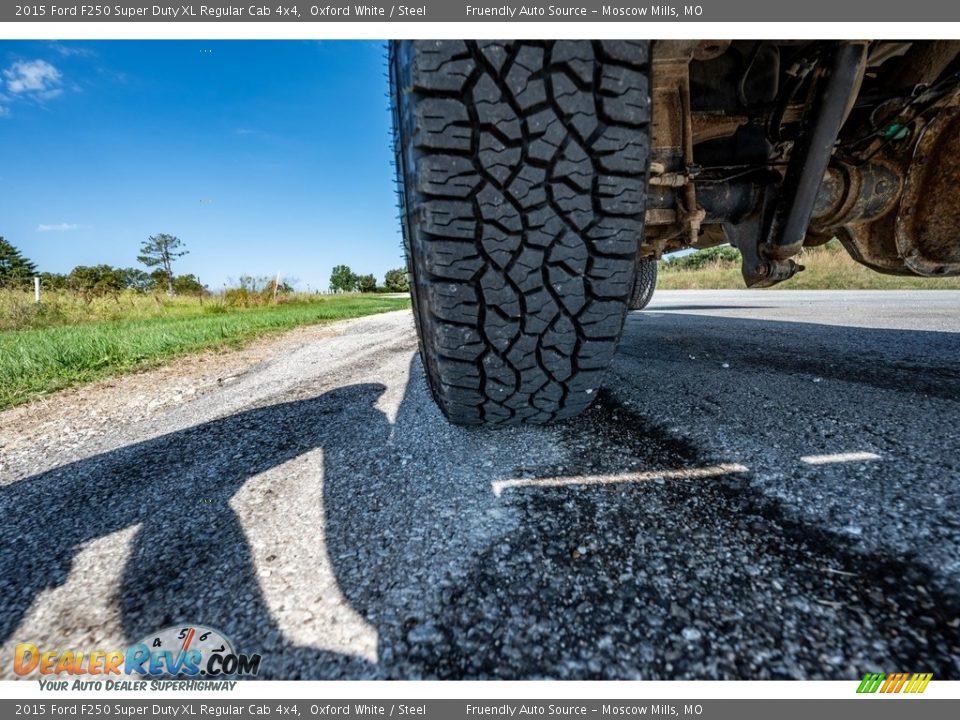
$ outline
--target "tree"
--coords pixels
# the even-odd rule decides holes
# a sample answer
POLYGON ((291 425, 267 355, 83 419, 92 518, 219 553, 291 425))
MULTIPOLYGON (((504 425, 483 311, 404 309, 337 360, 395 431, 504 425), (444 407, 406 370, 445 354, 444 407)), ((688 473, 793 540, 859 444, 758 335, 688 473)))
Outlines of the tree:
POLYGON ((376 291, 377 284, 375 276, 371 274, 359 276, 357 279, 357 286, 360 292, 365 293, 371 293, 376 291))
POLYGON ((151 275, 140 269, 132 268, 120 268, 116 271, 121 277, 124 287, 139 293, 145 293, 154 289, 156 284, 151 275))
POLYGON ((156 291, 162 288, 166 288, 168 292, 173 278, 166 270, 159 268, 148 274, 148 291, 156 291))
POLYGON ((358 278, 347 265, 338 265, 333 268, 330 280, 330 289, 335 292, 350 292, 356 289, 358 278))
POLYGON ((191 274, 181 275, 175 277, 172 282, 174 290, 177 294, 182 294, 201 295, 205 293, 206 289, 195 275, 191 274))
POLYGON ((42 287, 49 291, 56 290, 64 290, 69 289, 70 285, 68 275, 57 273, 42 272, 40 275, 42 287))
POLYGON ((21 285, 38 273, 35 264, 23 256, 17 248, 0 236, 0 285, 21 285))
POLYGON ((99 297, 109 295, 117 295, 126 288, 122 270, 103 264, 95 266, 76 266, 67 277, 70 287, 84 296, 88 301, 94 297, 99 297))
POLYGON ((173 275, 173 261, 189 253, 186 249, 181 250, 182 242, 178 237, 163 233, 150 237, 142 245, 137 260, 150 268, 156 267, 165 273, 168 294, 173 295, 174 291, 173 275))
POLYGON ((409 284, 407 272, 405 268, 399 268, 387 271, 384 281, 384 285, 389 292, 409 292, 409 284))

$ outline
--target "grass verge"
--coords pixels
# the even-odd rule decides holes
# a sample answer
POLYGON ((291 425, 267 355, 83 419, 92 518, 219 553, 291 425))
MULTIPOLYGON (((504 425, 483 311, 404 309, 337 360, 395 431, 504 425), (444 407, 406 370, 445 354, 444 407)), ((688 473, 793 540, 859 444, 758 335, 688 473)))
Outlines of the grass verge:
POLYGON ((150 366, 180 355, 208 349, 238 346, 254 338, 304 325, 318 324, 407 308, 410 304, 407 298, 388 298, 371 296, 331 296, 310 301, 249 308, 232 308, 210 303, 192 308, 182 304, 169 316, 142 317, 0 332, 0 408, 10 407, 45 393, 150 366))
MULTIPOLYGON (((960 289, 960 278, 930 278, 884 275, 871 270, 855 262, 837 241, 832 241, 824 246, 806 249, 797 259, 806 269, 790 279, 774 287, 779 290, 838 289, 843 290, 866 289, 960 289)), ((665 290, 684 289, 742 289, 744 285, 741 274, 739 256, 735 249, 724 247, 700 251, 672 261, 660 262, 657 289, 665 290)))

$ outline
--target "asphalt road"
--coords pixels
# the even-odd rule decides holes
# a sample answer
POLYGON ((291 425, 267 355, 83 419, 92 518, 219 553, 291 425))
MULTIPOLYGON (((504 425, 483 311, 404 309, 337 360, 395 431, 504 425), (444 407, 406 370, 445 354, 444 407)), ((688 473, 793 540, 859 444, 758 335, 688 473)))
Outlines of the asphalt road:
MULTIPOLYGON (((98 415, 24 441, 7 412, 0 423, 0 657, 9 658, 17 641, 64 649, 119 647, 172 623, 195 622, 219 628, 243 651, 263 654, 262 677, 286 678, 858 678, 868 671, 925 671, 960 680, 960 292, 660 292, 646 311, 631 314, 605 390, 585 417, 548 428, 466 429, 446 424, 428 396, 408 312, 347 322, 318 340, 292 343, 270 358, 127 421, 98 415)), ((55 400, 43 412, 68 415, 98 405, 88 396, 55 400)), ((159 379, 138 391, 142 407, 171 390, 159 379)), ((110 385, 100 390, 105 408, 112 399, 110 385)))

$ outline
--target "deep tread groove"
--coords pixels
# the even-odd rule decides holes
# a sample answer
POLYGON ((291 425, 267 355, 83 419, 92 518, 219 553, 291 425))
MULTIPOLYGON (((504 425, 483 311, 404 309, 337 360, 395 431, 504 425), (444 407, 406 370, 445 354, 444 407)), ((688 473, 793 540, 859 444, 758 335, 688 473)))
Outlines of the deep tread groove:
POLYGON ((401 217, 421 353, 431 389, 444 415, 457 424, 541 423, 574 416, 589 406, 616 348, 634 285, 636 250, 643 224, 650 117, 647 42, 532 41, 398 41, 390 43, 390 65, 401 217))

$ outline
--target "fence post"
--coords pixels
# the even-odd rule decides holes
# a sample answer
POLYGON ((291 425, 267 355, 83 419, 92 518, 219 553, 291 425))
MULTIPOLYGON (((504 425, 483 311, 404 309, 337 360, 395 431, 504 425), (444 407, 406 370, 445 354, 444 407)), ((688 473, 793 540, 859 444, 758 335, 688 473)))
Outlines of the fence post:
POLYGON ((35 275, 34 280, 35 303, 39 304, 41 300, 41 296, 40 277, 35 275))

